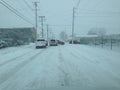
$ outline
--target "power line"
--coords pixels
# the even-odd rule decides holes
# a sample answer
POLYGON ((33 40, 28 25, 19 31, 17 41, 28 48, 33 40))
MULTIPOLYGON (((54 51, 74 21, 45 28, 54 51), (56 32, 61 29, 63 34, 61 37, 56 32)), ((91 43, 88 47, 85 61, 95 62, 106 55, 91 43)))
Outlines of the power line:
POLYGON ((105 0, 100 0, 92 7, 95 8, 96 8, 100 6, 105 0))
POLYGON ((76 17, 106 17, 104 18, 109 17, 115 17, 120 15, 120 14, 119 10, 118 12, 92 12, 94 13, 90 12, 92 13, 88 12, 82 13, 77 15, 76 17))
POLYGON ((78 0, 78 2, 76 6, 76 8, 78 8, 80 4, 81 0, 78 0))
MULTIPOLYGON (((86 12, 80 12, 80 14, 83 14, 77 17, 91 17, 91 16, 94 17, 111 17, 113 15, 119 15, 120 13, 120 11, 102 11, 98 12, 98 10, 92 10, 86 9, 81 9, 81 10, 86 12), (89 16, 87 16, 88 14, 89 16), (85 10, 86 10, 87 11, 85 11, 85 10), (83 16, 83 15, 84 15, 85 16, 83 16)), ((101 5, 101 2, 102 4, 104 0, 99 0, 92 8, 94 7, 95 8, 101 5)))
POLYGON ((28 4, 29 6, 26 5, 26 3, 29 3, 26 1, 26 3, 23 0, 20 1, 20 0, 16 1, 19 4, 22 2, 22 4, 24 4, 26 7, 28 7, 26 10, 25 7, 21 7, 23 11, 24 10, 26 14, 27 13, 28 14, 29 13, 29 15, 33 16, 33 10, 32 7, 28 4), (30 9, 28 10, 28 9, 30 9), (30 8, 29 7, 30 7, 30 8), (29 11, 30 10, 30 11, 29 11))
POLYGON ((81 12, 81 14, 103 14, 107 15, 105 14, 109 15, 116 14, 120 14, 120 11, 103 11, 97 12, 99 11, 95 11, 93 12, 81 12))
MULTIPOLYGON (((110 17, 114 18, 113 17, 117 18, 114 16, 89 16, 83 15, 85 16, 82 15, 80 16, 74 16, 77 17, 83 17, 88 18, 86 17, 91 18, 91 17, 94 18, 112 18, 110 17)), ((118 15, 118 17, 119 17, 119 16, 118 15)))
MULTIPOLYGON (((93 3, 96 5, 92 5, 92 8, 96 9, 98 7, 102 4, 104 0, 98 0, 97 3, 93 3)), ((97 11, 99 10, 95 10, 85 9, 79 9, 83 11, 87 11, 92 12, 90 11, 94 12, 92 11, 97 11)), ((88 1, 87 5, 89 3, 88 1)))
POLYGON ((50 26, 54 26, 58 27, 65 26, 72 26, 70 25, 48 25, 50 26))
POLYGON ((27 7, 32 11, 32 8, 31 7, 26 0, 23 0, 27 7))
MULTIPOLYGON (((32 18, 33 16, 33 10, 31 6, 29 5, 31 8, 32 9, 28 8, 28 5, 27 7, 26 4, 23 0, 19 1, 21 0, 16 0, 17 3, 21 8, 24 12, 25 13, 26 13, 28 17, 28 14, 30 18, 30 14, 32 18), (23 4, 25 7, 26 5, 26 9, 24 6, 23 8, 23 4), (28 9, 29 9, 29 10, 28 11, 28 9)), ((28 4, 29 4, 29 3, 28 2, 28 4)), ((12 6, 12 5, 11 4, 11 6, 12 6)))
POLYGON ((2 0, 0 1, 1 4, 6 7, 5 7, 25 21, 28 22, 29 24, 34 25, 34 24, 30 22, 29 20, 26 19, 26 17, 22 15, 20 12, 19 12, 10 5, 4 1, 2 0), (2 2, 1 2, 2 1, 2 2))
POLYGON ((2 1, 11 8, 20 15, 25 18, 27 18, 28 22, 29 20, 29 19, 17 10, 9 4, 3 0, 0 1, 2 1))

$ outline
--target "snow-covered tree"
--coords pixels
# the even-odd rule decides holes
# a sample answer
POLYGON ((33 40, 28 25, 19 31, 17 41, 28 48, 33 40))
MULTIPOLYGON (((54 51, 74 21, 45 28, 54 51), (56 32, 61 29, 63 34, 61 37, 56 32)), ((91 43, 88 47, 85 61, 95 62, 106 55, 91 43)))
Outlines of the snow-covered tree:
POLYGON ((62 31, 60 34, 60 39, 64 41, 67 41, 68 37, 69 36, 65 33, 67 32, 62 31))
POLYGON ((88 31, 88 35, 96 35, 101 36, 106 35, 106 29, 104 28, 92 28, 88 31))

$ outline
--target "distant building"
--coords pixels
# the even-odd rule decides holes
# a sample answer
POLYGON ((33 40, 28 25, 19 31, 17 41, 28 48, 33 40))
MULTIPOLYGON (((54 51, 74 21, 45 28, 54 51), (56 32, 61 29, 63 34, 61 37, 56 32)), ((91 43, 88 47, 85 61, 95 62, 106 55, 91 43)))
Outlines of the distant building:
MULTIPOLYGON (((105 35, 101 36, 95 35, 78 35, 74 36, 74 40, 80 41, 80 44, 96 44, 94 45, 104 44, 110 42, 111 42, 111 40, 115 42, 120 42, 120 34, 113 34, 109 35, 105 35)), ((69 41, 73 39, 72 38, 70 35, 69 40, 69 41)))
MULTIPOLYGON (((84 38, 84 41, 94 38, 98 37, 98 35, 75 35, 74 38, 74 40, 81 41, 79 42, 83 41, 84 38)), ((69 40, 72 40, 72 36, 71 37, 70 35, 69 40)))

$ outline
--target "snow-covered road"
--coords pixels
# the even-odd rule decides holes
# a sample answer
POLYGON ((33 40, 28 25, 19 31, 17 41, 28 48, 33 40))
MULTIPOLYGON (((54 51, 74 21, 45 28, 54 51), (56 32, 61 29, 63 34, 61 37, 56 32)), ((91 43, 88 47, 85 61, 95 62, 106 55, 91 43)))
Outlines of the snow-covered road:
POLYGON ((120 69, 119 71, 120 65, 120 53, 101 49, 88 46, 80 45, 71 45, 67 44, 63 46, 47 47, 49 48, 43 49, 35 49, 35 47, 33 44, 26 46, 8 48, 0 50, 0 90, 42 90, 39 88, 54 87, 69 87, 90 88, 119 88, 120 90, 120 69))

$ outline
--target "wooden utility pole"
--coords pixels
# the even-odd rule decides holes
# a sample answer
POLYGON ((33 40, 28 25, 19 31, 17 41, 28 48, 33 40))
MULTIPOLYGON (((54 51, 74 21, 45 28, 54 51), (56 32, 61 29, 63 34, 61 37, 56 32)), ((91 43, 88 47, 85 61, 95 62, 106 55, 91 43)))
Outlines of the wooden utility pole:
POLYGON ((47 42, 49 39, 49 25, 47 23, 47 42))
POLYGON ((38 25, 37 21, 38 15, 37 16, 38 8, 37 10, 38 4, 40 2, 33 2, 35 6, 35 19, 36 25, 35 23, 36 35, 36 40, 37 38, 37 29, 38 25))
POLYGON ((112 37, 110 41, 111 43, 111 51, 113 47, 113 40, 112 37))
POLYGON ((43 24, 45 17, 46 16, 40 16, 38 17, 42 19, 41 20, 42 32, 42 38, 44 38, 44 33, 43 24))
POLYGON ((74 16, 75 12, 75 7, 73 7, 73 15, 72 28, 72 43, 73 45, 74 37, 74 22, 75 14, 74 16))

